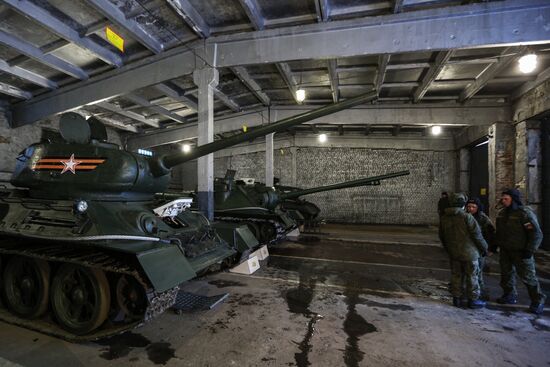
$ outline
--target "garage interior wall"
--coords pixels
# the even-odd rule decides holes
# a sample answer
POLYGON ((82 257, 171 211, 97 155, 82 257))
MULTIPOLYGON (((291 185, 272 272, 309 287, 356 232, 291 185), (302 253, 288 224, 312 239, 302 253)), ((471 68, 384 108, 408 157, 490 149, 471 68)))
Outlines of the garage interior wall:
MULTIPOLYGON (((438 223, 436 207, 441 191, 453 191, 456 185, 457 155, 451 143, 448 149, 432 150, 419 148, 404 140, 397 148, 322 147, 293 144, 294 140, 290 138, 277 141, 274 157, 274 176, 280 178, 281 184, 306 188, 327 185, 355 179, 405 170, 410 170, 411 175, 382 181, 380 186, 371 186, 339 190, 309 195, 304 198, 315 203, 320 207, 322 219, 333 222, 401 224, 422 225, 438 223)), ((265 182, 265 150, 247 153, 229 150, 215 155, 214 166, 215 177, 223 177, 227 169, 237 170, 236 178, 253 178, 258 181, 265 182)), ((196 162, 189 162, 173 172, 173 188, 186 190, 194 190, 196 185, 196 162)), ((428 139, 425 146, 429 148, 428 139)))

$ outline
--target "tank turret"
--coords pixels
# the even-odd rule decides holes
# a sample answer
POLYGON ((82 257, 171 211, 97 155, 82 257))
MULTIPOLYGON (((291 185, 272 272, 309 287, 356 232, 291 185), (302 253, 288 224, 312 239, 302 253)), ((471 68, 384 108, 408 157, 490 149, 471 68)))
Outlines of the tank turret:
POLYGON ((93 117, 87 121, 79 115, 74 113, 64 114, 60 120, 60 129, 63 141, 54 143, 41 143, 30 146, 19 156, 17 166, 12 178, 12 184, 17 187, 29 188, 31 197, 59 199, 63 198, 74 199, 82 198, 87 199, 115 200, 120 199, 129 201, 150 199, 156 193, 166 191, 170 180, 170 170, 178 165, 197 158, 274 132, 283 131, 293 126, 373 100, 377 97, 377 93, 373 91, 363 95, 313 110, 267 125, 251 129, 250 131, 197 147, 189 153, 179 153, 154 157, 148 157, 135 153, 124 151, 114 144, 106 143, 106 132, 102 124, 93 117), (64 190, 59 190, 60 185, 64 186, 64 190))

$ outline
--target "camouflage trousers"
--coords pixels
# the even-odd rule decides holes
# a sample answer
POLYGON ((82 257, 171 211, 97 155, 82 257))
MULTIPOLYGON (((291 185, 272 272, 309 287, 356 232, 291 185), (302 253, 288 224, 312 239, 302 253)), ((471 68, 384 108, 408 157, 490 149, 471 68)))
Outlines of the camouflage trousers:
POLYGON ((480 256, 478 261, 479 265, 478 281, 480 289, 481 292, 483 293, 485 287, 483 275, 483 270, 485 266, 485 257, 480 256))
POLYGON ((478 260, 472 261, 459 261, 451 259, 451 293, 453 297, 466 297, 472 300, 477 300, 480 296, 480 290, 478 278, 480 270, 478 260))
POLYGON ((517 296, 516 285, 516 272, 520 279, 525 285, 528 291, 532 303, 544 303, 546 296, 542 291, 537 278, 535 268, 535 261, 533 256, 527 259, 522 259, 522 251, 508 251, 501 248, 499 258, 501 274, 501 280, 500 284, 505 295, 512 295, 517 296))

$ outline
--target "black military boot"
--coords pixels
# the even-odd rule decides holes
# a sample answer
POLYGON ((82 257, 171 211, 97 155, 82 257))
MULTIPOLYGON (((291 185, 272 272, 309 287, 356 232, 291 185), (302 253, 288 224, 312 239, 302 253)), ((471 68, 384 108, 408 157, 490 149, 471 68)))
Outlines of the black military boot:
POLYGON ((486 302, 479 299, 474 300, 470 299, 468 301, 468 307, 472 309, 480 309, 485 307, 486 306, 486 302))
POLYGON ((537 302, 533 302, 529 307, 529 311, 534 314, 539 315, 540 315, 543 313, 544 307, 544 303, 537 302))
POLYGON ((453 298, 452 302, 453 306, 457 307, 461 307, 461 298, 459 297, 453 297, 453 298))
POLYGON ((517 296, 516 296, 512 294, 505 294, 498 298, 497 298, 496 302, 500 304, 516 304, 517 302, 517 296))

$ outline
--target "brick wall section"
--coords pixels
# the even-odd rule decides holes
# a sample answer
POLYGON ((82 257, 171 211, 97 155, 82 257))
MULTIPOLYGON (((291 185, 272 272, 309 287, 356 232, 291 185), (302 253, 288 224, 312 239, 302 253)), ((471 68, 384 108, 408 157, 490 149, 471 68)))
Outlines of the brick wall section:
MULTIPOLYGON (((318 204, 322 211, 322 217, 329 221, 355 223, 411 224, 415 225, 436 224, 438 220, 436 208, 441 191, 454 189, 456 183, 457 159, 455 151, 425 151, 382 149, 298 147, 296 151, 296 185, 306 188, 337 183, 344 181, 409 169, 412 175, 384 181, 380 186, 353 188, 310 195, 306 198, 318 204)), ((237 169, 237 177, 252 177, 264 182, 265 152, 258 152, 215 159, 215 176, 223 176, 228 168, 237 169)), ((274 158, 275 176, 280 177, 283 184, 292 184, 292 160, 291 149, 275 150, 274 158)))
MULTIPOLYGON (((265 151, 226 157, 216 158, 214 162, 214 171, 215 177, 223 177, 227 169, 232 169, 237 171, 237 177, 242 178, 253 178, 258 181, 265 182, 265 151)), ((292 154, 290 149, 274 150, 274 176, 280 178, 284 184, 291 185, 292 169, 292 154)))
MULTIPOLYGON (((489 159, 489 204, 490 208, 495 208, 500 199, 501 193, 504 189, 515 187, 514 180, 514 163, 515 141, 516 139, 514 126, 508 123, 500 122, 492 125, 490 129, 490 136, 488 149, 489 159)), ((492 210, 490 213, 491 219, 495 219, 497 210, 492 210)))

